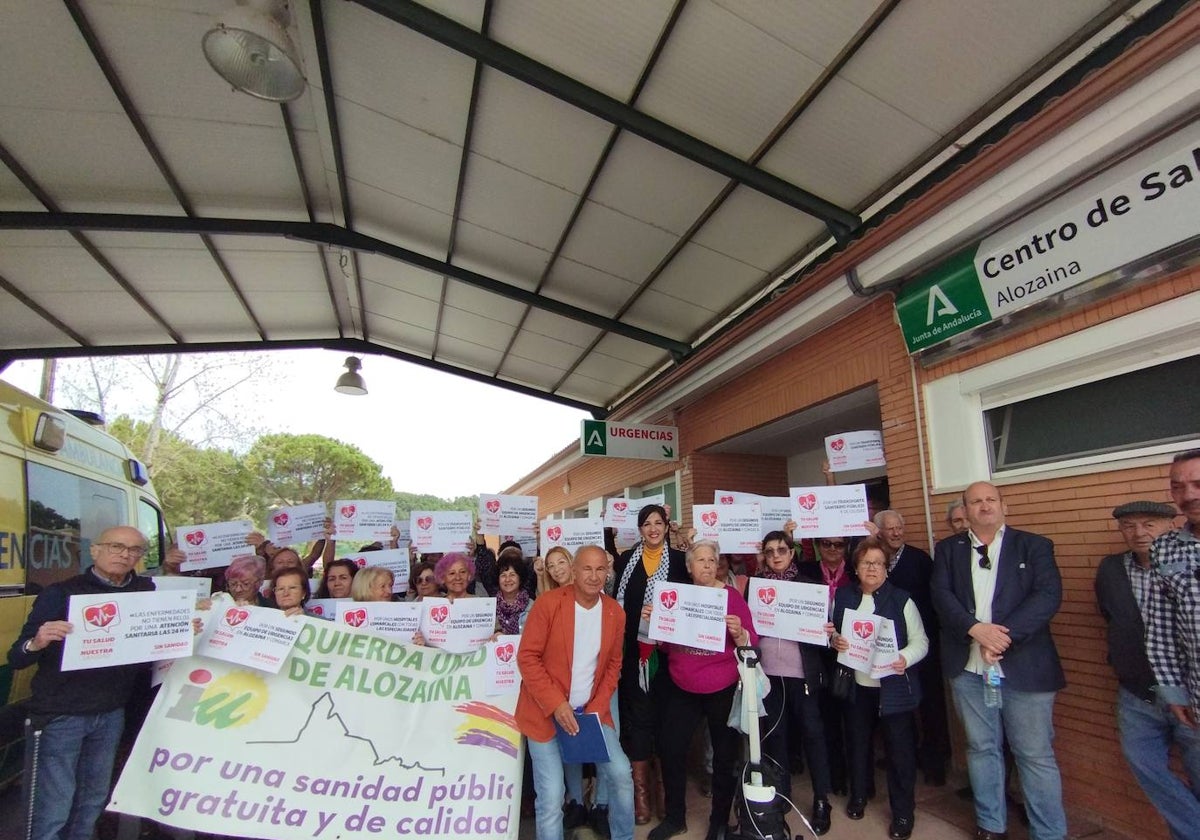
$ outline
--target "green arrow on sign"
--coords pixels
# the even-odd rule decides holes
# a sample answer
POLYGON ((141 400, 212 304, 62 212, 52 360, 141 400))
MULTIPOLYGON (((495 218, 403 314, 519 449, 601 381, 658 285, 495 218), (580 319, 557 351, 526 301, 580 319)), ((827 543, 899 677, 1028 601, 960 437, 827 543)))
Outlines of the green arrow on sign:
POLYGON ((589 455, 602 456, 606 455, 607 428, 605 421, 584 420, 583 439, 583 455, 589 455))
POLYGON ((661 447, 664 455, 667 458, 674 458, 674 454, 673 447, 664 446, 661 447))

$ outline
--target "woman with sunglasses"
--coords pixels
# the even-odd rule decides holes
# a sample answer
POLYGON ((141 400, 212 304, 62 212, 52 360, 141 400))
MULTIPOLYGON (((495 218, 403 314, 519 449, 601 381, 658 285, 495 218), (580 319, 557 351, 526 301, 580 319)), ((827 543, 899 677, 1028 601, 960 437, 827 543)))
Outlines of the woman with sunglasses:
POLYGON ((440 589, 435 578, 435 562, 428 560, 423 560, 414 565, 411 570, 409 587, 405 601, 419 601, 425 597, 436 597, 440 595, 440 589))
POLYGON ((841 589, 836 593, 832 624, 837 630, 831 636, 832 647, 839 652, 849 649, 849 643, 843 634, 846 610, 858 610, 889 619, 894 625, 897 653, 889 675, 873 680, 868 673, 855 671, 855 692, 850 704, 850 748, 851 787, 846 812, 851 819, 862 819, 868 797, 868 780, 875 775, 870 746, 877 720, 882 731, 887 754, 887 782, 892 818, 888 836, 894 840, 906 840, 912 835, 915 807, 914 796, 916 773, 916 735, 915 714, 921 695, 917 673, 909 670, 928 654, 929 644, 917 606, 908 593, 891 584, 887 578, 888 550, 874 538, 866 538, 859 543, 853 556, 859 584, 841 589))

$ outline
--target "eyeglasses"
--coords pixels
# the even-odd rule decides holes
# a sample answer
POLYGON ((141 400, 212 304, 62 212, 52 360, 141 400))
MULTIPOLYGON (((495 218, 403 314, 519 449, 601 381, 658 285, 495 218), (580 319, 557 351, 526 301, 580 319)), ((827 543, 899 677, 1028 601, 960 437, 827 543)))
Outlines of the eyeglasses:
POLYGON ((433 576, 429 575, 424 575, 419 577, 418 577, 416 582, 419 584, 425 584, 432 583, 434 580, 433 576))
POLYGON ((857 564, 859 569, 885 569, 886 563, 882 561, 861 561, 857 564))
POLYGON ((975 551, 979 554, 978 565, 981 569, 990 570, 992 567, 991 561, 988 555, 988 546, 985 544, 982 544, 974 546, 975 551))
POLYGON ((793 553, 793 549, 789 548, 785 545, 781 545, 774 548, 768 548, 764 549, 764 555, 769 556, 786 556, 793 553))
POLYGON ((126 554, 135 559, 139 559, 147 554, 148 549, 143 546, 132 546, 117 542, 99 542, 94 544, 103 547, 112 554, 126 554))
POLYGON ((255 585, 253 581, 233 579, 226 579, 226 587, 232 589, 253 588, 255 585))
POLYGON ((824 539, 818 540, 818 545, 823 548, 836 548, 841 549, 845 547, 846 543, 843 541, 835 541, 824 539))

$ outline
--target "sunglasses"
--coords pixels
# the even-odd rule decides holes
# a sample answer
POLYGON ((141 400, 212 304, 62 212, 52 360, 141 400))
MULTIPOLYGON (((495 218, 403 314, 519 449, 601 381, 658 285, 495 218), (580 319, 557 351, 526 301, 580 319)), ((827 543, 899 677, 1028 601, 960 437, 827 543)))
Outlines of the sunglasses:
POLYGON ((427 584, 433 582, 434 580, 433 576, 428 575, 424 575, 417 578, 417 584, 427 584))
POLYGON ((992 567, 991 561, 988 555, 988 547, 986 544, 982 544, 974 547, 975 551, 979 554, 978 565, 981 569, 990 570, 992 567))
POLYGON ((818 540, 818 546, 825 548, 844 548, 846 544, 844 541, 835 541, 823 539, 818 540))

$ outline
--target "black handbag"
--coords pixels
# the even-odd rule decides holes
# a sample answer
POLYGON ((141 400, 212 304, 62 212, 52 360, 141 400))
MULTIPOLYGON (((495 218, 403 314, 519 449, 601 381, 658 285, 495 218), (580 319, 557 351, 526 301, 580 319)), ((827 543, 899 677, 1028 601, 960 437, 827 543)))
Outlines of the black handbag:
POLYGON ((835 698, 846 701, 853 701, 855 693, 856 682, 855 673, 852 669, 837 662, 833 669, 830 682, 830 693, 835 698))

